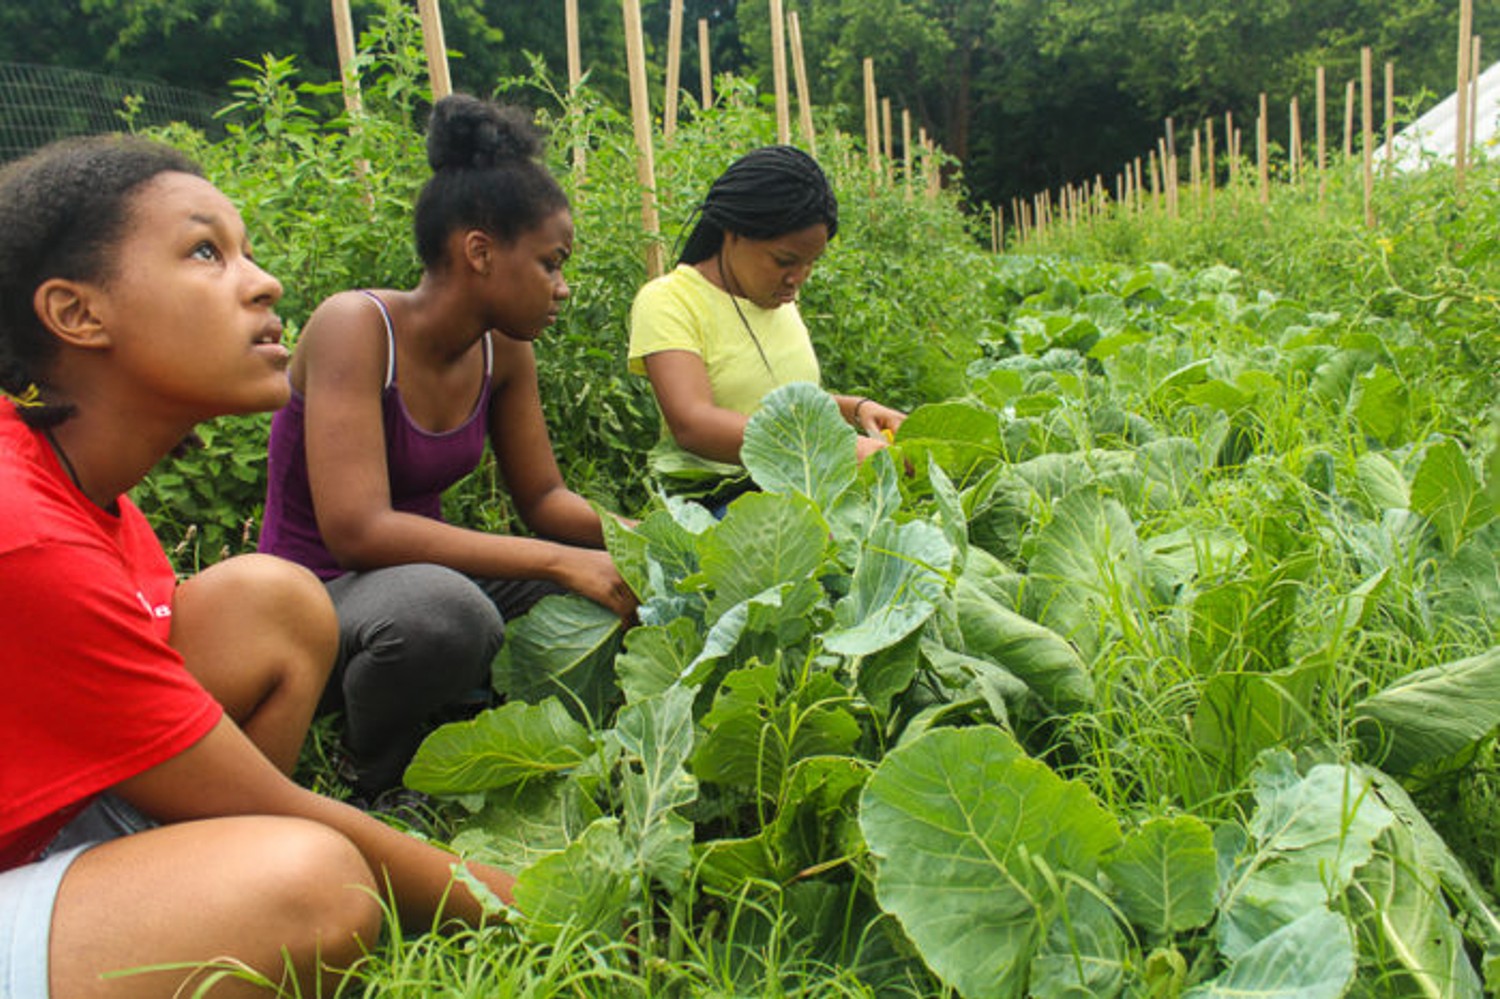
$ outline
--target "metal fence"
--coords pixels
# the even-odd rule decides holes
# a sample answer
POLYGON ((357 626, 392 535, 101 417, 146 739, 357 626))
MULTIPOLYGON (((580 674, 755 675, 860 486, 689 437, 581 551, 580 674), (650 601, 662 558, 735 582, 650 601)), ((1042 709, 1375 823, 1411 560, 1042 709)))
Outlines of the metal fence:
POLYGON ((127 118, 138 127, 184 122, 217 137, 223 128, 213 115, 227 100, 190 90, 62 67, 0 62, 0 162, 17 158, 55 139, 76 135, 120 131, 127 127, 127 118), (128 112, 128 103, 140 101, 133 115, 128 112))

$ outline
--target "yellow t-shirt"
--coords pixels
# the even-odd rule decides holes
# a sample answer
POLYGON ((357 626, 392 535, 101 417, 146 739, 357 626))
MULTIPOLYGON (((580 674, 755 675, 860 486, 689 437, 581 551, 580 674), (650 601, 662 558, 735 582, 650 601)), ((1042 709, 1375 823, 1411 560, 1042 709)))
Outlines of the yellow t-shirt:
MULTIPOLYGON (((681 263, 672 271, 646 284, 637 294, 631 310, 628 367, 632 373, 645 374, 644 357, 664 350, 684 350, 701 357, 705 365, 715 406, 748 415, 753 414, 766 394, 779 386, 795 382, 820 383, 820 367, 807 330, 794 303, 767 310, 715 286, 693 266, 681 263)), ((659 451, 672 452, 687 464, 728 474, 739 467, 707 460, 678 448, 664 427, 659 451)))

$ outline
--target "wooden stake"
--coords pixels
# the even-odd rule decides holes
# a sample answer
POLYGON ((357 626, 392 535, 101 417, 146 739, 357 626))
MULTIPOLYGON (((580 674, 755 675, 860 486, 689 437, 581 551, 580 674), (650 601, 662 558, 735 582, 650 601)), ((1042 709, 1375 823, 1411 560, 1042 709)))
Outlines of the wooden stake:
MULTIPOLYGON (((358 134, 362 112, 362 100, 360 84, 355 64, 356 58, 354 35, 349 0, 333 0, 332 7, 336 44, 345 108, 350 118, 350 136, 358 134)), ((373 208, 374 196, 368 185, 370 161, 362 157, 355 162, 356 175, 364 187, 363 200, 368 208, 373 208)))
POLYGON ((1395 106, 1394 93, 1394 63, 1388 59, 1384 64, 1385 122, 1385 148, 1386 152, 1385 167, 1388 172, 1394 165, 1395 106))
MULTIPOLYGON (((863 61, 863 75, 866 119, 866 143, 869 168, 873 178, 880 176, 879 153, 878 110, 872 58, 866 57, 863 61)), ((923 134, 923 141, 925 146, 925 128, 923 134)))
POLYGON ((452 87, 440 9, 438 0, 418 0, 418 5, 429 75, 434 103, 452 93, 452 87))
MULTIPOLYGON (((579 23, 577 0, 566 0, 565 9, 565 21, 569 91, 570 97, 576 99, 582 76, 579 23)), ((583 177, 586 165, 586 147, 580 135, 575 137, 572 153, 573 169, 579 180, 583 177)), ((570 108, 570 114, 577 116, 580 110, 576 106, 570 108)))
POLYGON ((1267 94, 1263 91, 1259 95, 1259 111, 1257 119, 1257 160, 1259 187, 1259 198, 1262 205, 1269 205, 1269 174, 1267 94))
MULTIPOLYGON (((905 191, 905 199, 910 200, 913 196, 913 158, 911 120, 911 115, 909 109, 903 109, 902 113, 903 159, 903 176, 905 191)), ((1014 203, 1012 209, 1012 218, 1015 218, 1014 203)))
POLYGON ((684 13, 682 0, 671 0, 669 16, 667 60, 663 118, 663 138, 669 142, 675 134, 678 115, 682 37, 684 13))
POLYGON ((938 173, 938 165, 935 161, 938 157, 938 145, 925 135, 922 138, 922 177, 927 177, 927 199, 934 202, 938 197, 938 193, 942 188, 942 177, 938 173))
POLYGON ((1373 205, 1373 107, 1374 103, 1373 86, 1372 53, 1370 47, 1362 47, 1361 52, 1361 73, 1362 95, 1361 122, 1362 130, 1362 168, 1365 223, 1368 228, 1373 228, 1375 224, 1373 205))
POLYGON ((332 10, 345 109, 353 117, 362 111, 362 100, 359 80, 355 68, 355 45, 349 0, 332 0, 332 10))
POLYGON ((1228 182, 1231 186, 1235 184, 1238 178, 1239 154, 1236 138, 1236 132, 1233 125, 1233 116, 1231 111, 1225 111, 1225 134, 1226 154, 1228 158, 1228 182))
POLYGON ((770 0, 770 36, 772 52, 773 81, 778 143, 785 145, 790 143, 790 104, 786 61, 785 22, 782 0, 770 0))
POLYGON ((647 278, 652 279, 664 273, 663 249, 659 239, 660 225, 655 196, 654 156, 644 43, 639 0, 622 0, 634 135, 637 149, 637 176, 642 189, 642 225, 648 240, 645 255, 647 278))
POLYGON ((1170 213, 1170 196, 1167 173, 1167 155, 1165 143, 1163 137, 1158 137, 1156 148, 1156 158, 1155 163, 1160 179, 1160 188, 1156 191, 1159 195, 1159 209, 1170 213))
POLYGON ((1456 95, 1457 99, 1454 159, 1456 189, 1460 195, 1464 192, 1468 137, 1470 60, 1472 56, 1472 0, 1460 0, 1456 95))
POLYGON ((700 105, 704 110, 713 105, 713 94, 709 27, 707 19, 698 19, 698 35, 700 62, 700 105))
POLYGON ((1327 102, 1326 73, 1324 66, 1316 67, 1316 163, 1318 175, 1318 200, 1321 205, 1326 192, 1327 138, 1326 134, 1327 102))
POLYGON ((800 130, 808 151, 815 159, 817 155, 817 144, 812 115, 812 108, 801 35, 799 14, 796 10, 789 13, 789 33, 798 101, 800 130))
POLYGON ((886 182, 888 186, 893 183, 894 156, 892 118, 892 111, 890 98, 881 98, 881 116, 883 136, 883 148, 886 182))
POLYGON ((1289 132, 1289 155, 1290 179, 1293 184, 1299 183, 1302 167, 1302 135, 1300 117, 1299 99, 1295 96, 1290 99, 1289 116, 1290 125, 1289 132))
POLYGON ((1138 215, 1144 207, 1145 188, 1143 182, 1143 165, 1140 157, 1135 157, 1134 162, 1134 178, 1136 203, 1135 208, 1138 215))
POLYGON ((1216 166, 1214 124, 1214 119, 1210 117, 1205 122, 1206 144, 1206 167, 1205 174, 1206 178, 1207 196, 1210 214, 1214 212, 1216 180, 1216 166))
POLYGON ((1199 130, 1195 129, 1193 133, 1191 150, 1190 169, 1191 196, 1195 217, 1201 217, 1202 211, 1201 196, 1202 182, 1201 138, 1199 130))

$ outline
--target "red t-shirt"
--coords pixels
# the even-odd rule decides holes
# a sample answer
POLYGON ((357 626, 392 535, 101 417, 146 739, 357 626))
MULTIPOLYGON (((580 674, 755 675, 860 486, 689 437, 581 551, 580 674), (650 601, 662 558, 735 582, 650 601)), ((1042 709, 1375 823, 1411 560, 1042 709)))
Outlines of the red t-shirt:
POLYGON ((120 497, 117 516, 98 508, 73 485, 44 436, 24 426, 9 403, 0 403, 0 872, 29 861, 99 792, 173 757, 201 739, 218 722, 223 710, 187 671, 180 656, 168 645, 175 576, 146 519, 128 499, 120 497))

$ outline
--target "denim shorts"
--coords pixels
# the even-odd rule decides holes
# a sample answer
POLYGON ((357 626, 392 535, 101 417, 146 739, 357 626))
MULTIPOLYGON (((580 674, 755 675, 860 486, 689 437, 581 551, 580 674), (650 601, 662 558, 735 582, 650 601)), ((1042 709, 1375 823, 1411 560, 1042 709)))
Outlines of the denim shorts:
POLYGON ((0 873, 0 996, 4 999, 49 999, 49 943, 52 914, 60 885, 71 863, 88 848, 106 840, 149 828, 153 823, 120 800, 107 795, 100 798, 70 823, 54 840, 41 860, 0 873))
POLYGON ((52 910, 63 877, 73 860, 92 844, 80 844, 48 855, 45 859, 0 873, 0 995, 8 999, 48 999, 48 958, 52 910))

